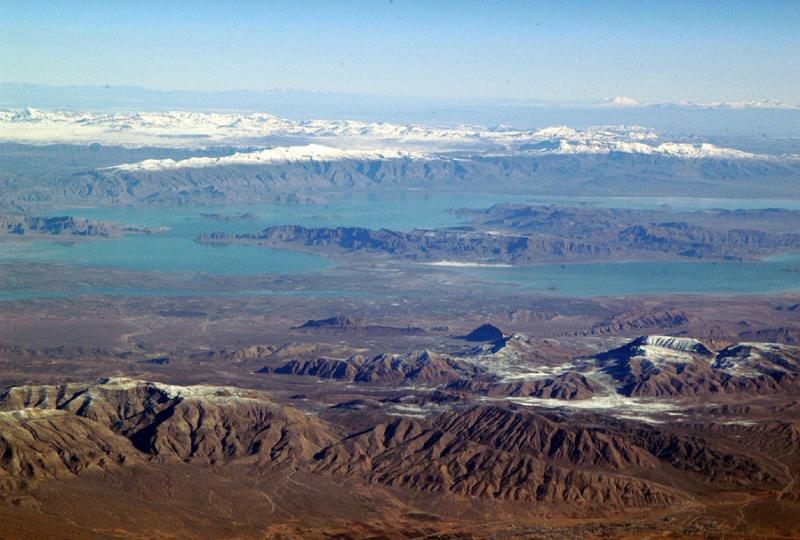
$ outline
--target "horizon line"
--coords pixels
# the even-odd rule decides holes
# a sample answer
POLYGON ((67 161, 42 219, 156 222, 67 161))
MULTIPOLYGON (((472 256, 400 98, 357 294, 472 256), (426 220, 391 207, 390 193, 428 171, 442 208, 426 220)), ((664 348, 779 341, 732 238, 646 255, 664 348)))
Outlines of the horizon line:
POLYGON ((231 88, 218 90, 204 89, 171 89, 122 84, 57 84, 20 81, 1 81, 0 87, 35 87, 52 90, 123 90, 144 92, 156 94, 189 94, 213 96, 218 95, 248 94, 255 95, 282 94, 286 95, 299 94, 322 97, 355 97, 388 100, 424 100, 462 104, 467 103, 494 104, 559 106, 626 108, 669 106, 734 108, 738 106, 742 108, 800 109, 800 105, 769 97, 707 101, 680 100, 652 100, 622 95, 589 98, 582 100, 539 97, 465 96, 456 97, 433 95, 391 94, 349 92, 332 90, 321 90, 296 87, 276 87, 265 89, 231 88))

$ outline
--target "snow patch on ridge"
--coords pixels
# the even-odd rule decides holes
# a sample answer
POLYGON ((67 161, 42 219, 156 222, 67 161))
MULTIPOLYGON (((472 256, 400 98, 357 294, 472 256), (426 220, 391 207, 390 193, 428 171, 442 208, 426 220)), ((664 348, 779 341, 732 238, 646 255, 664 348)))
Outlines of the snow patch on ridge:
POLYGON ((698 339, 658 335, 649 335, 636 339, 642 346, 648 346, 663 349, 667 349, 675 351, 702 354, 711 354, 711 351, 698 339))
POLYGON ((606 394, 580 400, 566 400, 549 398, 517 397, 502 398, 508 401, 522 405, 587 411, 592 412, 601 412, 618 418, 633 419, 646 422, 655 423, 659 422, 652 416, 682 409, 677 404, 669 402, 638 398, 631 398, 618 394, 606 394))
MULTIPOLYGON (((98 390, 133 390, 147 385, 165 394, 169 399, 210 399, 220 401, 260 400, 253 397, 253 392, 242 388, 227 386, 197 385, 177 385, 132 379, 125 377, 110 377, 101 380, 99 384, 91 388, 98 390)), ((93 397, 90 391, 88 397, 93 397)))

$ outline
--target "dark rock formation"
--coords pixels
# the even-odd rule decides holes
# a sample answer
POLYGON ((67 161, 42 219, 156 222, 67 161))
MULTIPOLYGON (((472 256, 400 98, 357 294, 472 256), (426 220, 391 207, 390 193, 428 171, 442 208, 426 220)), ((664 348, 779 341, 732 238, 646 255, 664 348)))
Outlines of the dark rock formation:
POLYGON ((501 329, 491 324, 487 323, 476 328, 462 338, 465 339, 463 340, 477 342, 495 342, 503 339, 504 335, 501 329))
POLYGON ((359 332, 371 335, 389 335, 398 334, 402 335, 421 334, 425 333, 424 329, 420 327, 399 327, 384 325, 370 324, 366 321, 359 318, 347 316, 336 316, 325 319, 309 320, 299 326, 291 328, 294 330, 313 331, 344 332, 359 332))
POLYGON ((362 319, 346 316, 335 316, 326 319, 310 320, 295 328, 300 329, 318 329, 322 328, 345 329, 355 329, 364 328, 367 326, 366 322, 362 319))

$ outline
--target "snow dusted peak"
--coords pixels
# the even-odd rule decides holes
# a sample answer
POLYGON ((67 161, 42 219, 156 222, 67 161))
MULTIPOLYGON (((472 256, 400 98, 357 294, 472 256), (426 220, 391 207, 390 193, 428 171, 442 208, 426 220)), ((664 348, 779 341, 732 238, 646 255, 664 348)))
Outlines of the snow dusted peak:
POLYGON ((651 364, 660 365, 671 363, 688 363, 698 361, 700 356, 705 361, 711 361, 714 354, 707 346, 697 339, 657 335, 639 337, 618 348, 599 355, 598 358, 605 359, 612 358, 616 361, 626 364, 635 359, 646 360, 651 364))
POLYGON ((713 353, 700 341, 695 339, 657 335, 650 335, 648 336, 642 336, 633 341, 631 344, 641 347, 649 347, 672 350, 672 351, 708 355, 713 353))

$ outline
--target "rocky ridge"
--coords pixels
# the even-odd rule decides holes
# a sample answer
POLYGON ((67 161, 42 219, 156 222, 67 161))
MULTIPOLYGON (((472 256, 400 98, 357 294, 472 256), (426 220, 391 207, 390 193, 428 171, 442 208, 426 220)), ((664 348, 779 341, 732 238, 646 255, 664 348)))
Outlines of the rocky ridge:
POLYGON ((712 442, 668 430, 633 425, 597 423, 596 419, 547 415, 515 407, 487 405, 461 405, 426 419, 393 418, 354 433, 344 433, 328 423, 293 408, 272 402, 259 392, 230 387, 178 386, 125 379, 105 379, 96 383, 14 387, 0 393, 0 443, 3 458, 0 464, 0 488, 10 492, 43 481, 97 472, 113 476, 122 468, 176 460, 198 467, 250 467, 258 476, 269 471, 328 475, 426 493, 545 504, 568 503, 587 508, 660 508, 684 502, 697 474, 718 485, 752 489, 776 489, 788 480, 780 467, 768 461, 761 461, 741 444, 712 442), (671 474, 670 487, 663 481, 671 474))
POLYGON ((406 354, 381 354, 371 357, 356 355, 346 359, 326 358, 294 358, 277 367, 265 367, 259 372, 310 376, 354 382, 390 385, 411 383, 438 386, 453 391, 502 398, 537 398, 580 401, 611 396, 623 396, 640 398, 689 397, 716 395, 800 395, 800 349, 789 345, 770 343, 739 343, 714 351, 701 341, 690 338, 652 335, 639 337, 622 346, 591 357, 572 357, 555 340, 533 339, 521 334, 513 334, 497 340, 448 352, 418 351, 406 354))

